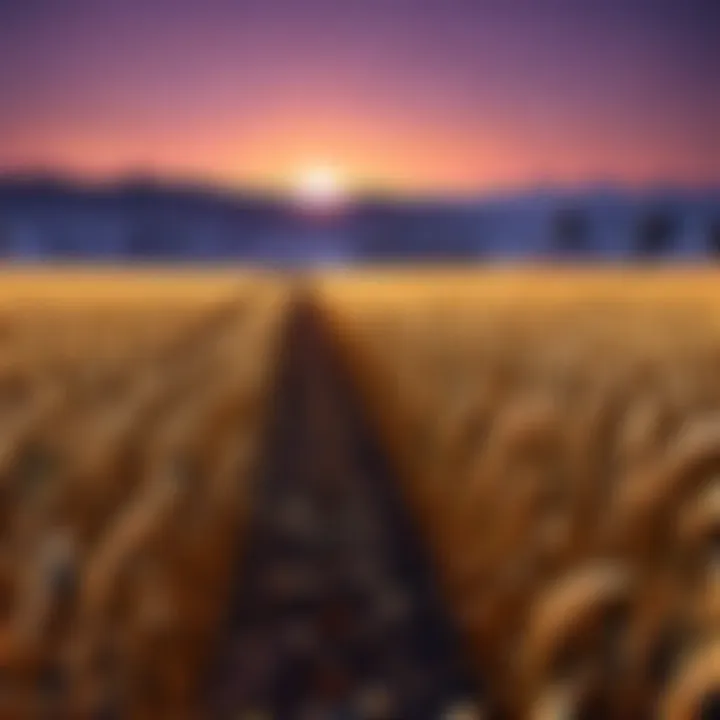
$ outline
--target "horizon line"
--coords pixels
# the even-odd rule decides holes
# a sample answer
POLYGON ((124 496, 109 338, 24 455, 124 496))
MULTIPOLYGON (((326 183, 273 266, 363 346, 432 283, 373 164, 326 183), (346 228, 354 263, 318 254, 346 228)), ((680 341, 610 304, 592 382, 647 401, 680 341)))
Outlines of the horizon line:
MULTIPOLYGON (((651 182, 637 182, 600 178, 570 182, 556 181, 550 179, 472 189, 433 189, 421 190, 394 188, 377 183, 348 188, 349 203, 378 199, 399 202, 476 202, 499 201, 531 195, 549 195, 572 196, 591 194, 620 194, 626 196, 645 196, 671 193, 682 194, 720 196, 720 181, 711 184, 682 181, 662 180, 651 182)), ((143 169, 92 175, 61 168, 37 166, 25 168, 0 168, 0 184, 44 182, 71 187, 80 190, 114 190, 133 185, 143 185, 171 190, 188 190, 221 196, 240 197, 285 201, 292 199, 292 194, 286 187, 270 184, 238 183, 198 174, 172 174, 143 169)))

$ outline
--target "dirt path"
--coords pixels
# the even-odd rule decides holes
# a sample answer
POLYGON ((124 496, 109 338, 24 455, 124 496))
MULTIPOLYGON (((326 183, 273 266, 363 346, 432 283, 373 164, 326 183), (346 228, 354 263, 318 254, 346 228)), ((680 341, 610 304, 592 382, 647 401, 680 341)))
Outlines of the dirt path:
POLYGON ((221 654, 212 675, 210 717, 250 717, 251 711, 270 718, 370 718, 436 719, 477 694, 461 669, 457 648, 414 531, 397 498, 387 464, 359 410, 350 383, 336 359, 312 304, 300 303, 290 319, 268 455, 255 501, 255 515, 221 654))

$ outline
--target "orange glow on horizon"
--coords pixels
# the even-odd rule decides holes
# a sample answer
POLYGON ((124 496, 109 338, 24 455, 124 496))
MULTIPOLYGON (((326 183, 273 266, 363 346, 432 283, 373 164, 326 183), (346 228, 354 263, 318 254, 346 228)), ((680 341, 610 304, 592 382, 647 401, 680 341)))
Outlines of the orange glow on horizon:
POLYGON ((456 124, 452 130, 368 115, 322 113, 316 108, 317 115, 271 118, 238 134, 232 122, 219 120, 189 128, 180 125, 168 128, 149 128, 142 132, 119 135, 102 128, 78 125, 39 135, 31 126, 0 157, 0 172, 15 169, 46 169, 94 180, 138 174, 156 175, 164 179, 194 179, 233 187, 292 194, 296 188, 297 170, 308 166, 308 158, 323 157, 342 170, 343 184, 353 194, 369 191, 470 194, 549 183, 571 185, 599 182, 617 182, 624 185, 651 185, 670 180, 691 185, 714 184, 717 179, 717 167, 710 152, 704 165, 698 169, 697 155, 689 156, 687 148, 664 145, 654 152, 598 133, 568 132, 561 143, 538 142, 534 134, 524 129, 522 117, 513 125, 479 127, 475 124, 456 124))

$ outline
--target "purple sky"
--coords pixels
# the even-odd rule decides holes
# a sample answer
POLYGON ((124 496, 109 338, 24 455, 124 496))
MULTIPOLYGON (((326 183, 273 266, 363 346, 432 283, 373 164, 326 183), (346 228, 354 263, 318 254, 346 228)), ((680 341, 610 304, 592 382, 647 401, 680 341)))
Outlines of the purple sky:
POLYGON ((167 0, 0 0, 0 170, 54 169, 98 177, 141 170, 241 184, 281 186, 314 162, 330 163, 351 182, 409 190, 471 191, 548 182, 566 184, 613 181, 631 184, 720 185, 720 1, 706 0, 167 0))

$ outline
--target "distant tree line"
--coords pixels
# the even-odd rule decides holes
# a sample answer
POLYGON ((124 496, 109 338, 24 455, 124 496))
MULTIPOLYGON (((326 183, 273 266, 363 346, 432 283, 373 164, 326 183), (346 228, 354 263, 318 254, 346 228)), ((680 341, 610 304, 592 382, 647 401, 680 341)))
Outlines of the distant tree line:
MULTIPOLYGON (((308 232, 307 223, 281 202, 248 197, 226 197, 189 189, 162 189, 135 184, 112 192, 70 190, 47 183, 17 185, 0 182, 0 257, 60 257, 75 258, 114 257, 130 259, 186 259, 263 257, 269 239, 293 235, 296 230, 308 232)), ((362 204, 337 227, 338 243, 351 246, 354 257, 386 261, 425 260, 433 262, 465 260, 472 262, 506 252, 515 214, 524 214, 523 204, 503 210, 513 217, 484 212, 483 207, 460 208, 452 205, 400 203, 382 199, 362 204), (510 219, 507 231, 501 224, 510 219)), ((680 202, 658 199, 638 211, 632 204, 609 205, 607 217, 591 198, 587 203, 581 199, 567 200, 551 212, 546 228, 518 225, 530 231, 526 242, 533 243, 537 228, 546 233, 545 246, 556 257, 582 258, 610 251, 603 243, 623 245, 629 256, 641 262, 676 255, 683 241, 686 207, 680 202), (624 234, 614 241, 602 226, 624 234)), ((692 237, 698 252, 720 260, 720 216, 717 212, 692 237)), ((281 261, 285 251, 282 245, 276 250, 281 261)))
MULTIPOLYGON (((647 210, 637 221, 632 231, 631 248, 632 255, 641 260, 646 260, 670 255, 677 251, 681 226, 680 218, 670 210, 661 208, 647 210)), ((591 249, 591 222, 586 212, 580 207, 563 207, 556 211, 552 218, 551 225, 552 248, 554 253, 563 256, 575 257, 588 254, 591 249)), ((711 252, 720 256, 720 223, 715 222, 709 232, 709 243, 711 252)))

